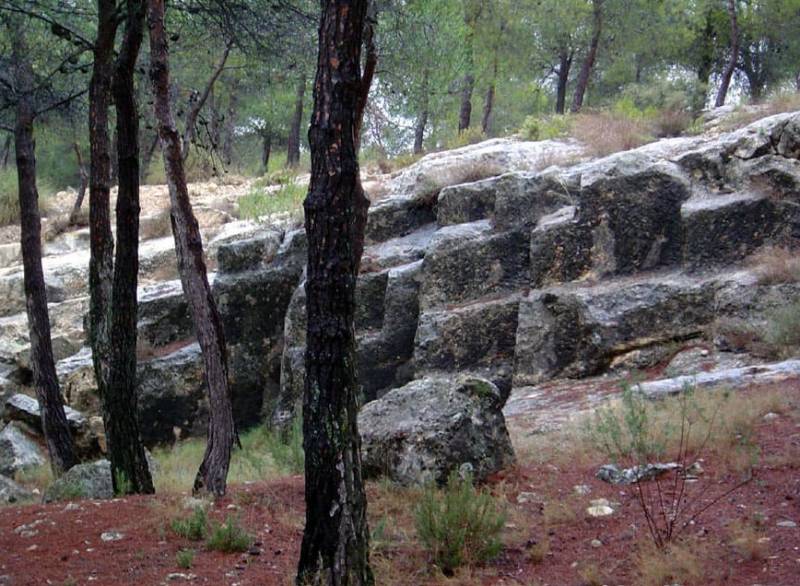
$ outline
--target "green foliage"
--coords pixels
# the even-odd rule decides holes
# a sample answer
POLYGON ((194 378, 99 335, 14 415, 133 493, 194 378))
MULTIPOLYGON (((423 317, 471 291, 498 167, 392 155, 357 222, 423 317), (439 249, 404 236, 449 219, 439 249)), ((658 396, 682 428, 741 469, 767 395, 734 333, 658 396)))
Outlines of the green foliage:
POLYGON ((51 487, 48 491, 48 495, 51 501, 77 500, 86 497, 86 491, 79 481, 72 482, 59 482, 51 486, 51 487))
POLYGON ((182 549, 177 552, 176 557, 176 562, 177 566, 183 569, 190 569, 193 564, 195 556, 195 551, 192 549, 182 549))
POLYGON ((484 141, 487 137, 479 127, 471 127, 459 133, 455 133, 446 141, 445 148, 447 150, 460 148, 478 143, 484 141))
POLYGON ((12 167, 8 167, 0 172, 0 226, 3 226, 19 222, 19 206, 16 169, 12 167))
POLYGON ((307 187, 296 183, 288 183, 275 190, 260 189, 255 187, 249 193, 238 200, 240 218, 246 219, 255 219, 278 214, 288 214, 291 219, 298 221, 303 218, 303 202, 307 193, 307 187))
POLYGON ((208 533, 208 517, 204 507, 196 507, 193 512, 189 517, 180 518, 172 520, 170 526, 174 533, 184 538, 194 541, 199 541, 204 539, 208 533))
POLYGON ((134 487, 124 471, 119 469, 114 470, 115 483, 116 495, 124 495, 132 493, 134 487))
POLYGON ((224 524, 212 524, 212 529, 207 542, 207 547, 212 550, 228 553, 247 551, 253 541, 253 537, 240 525, 238 519, 230 515, 228 515, 224 524))
POLYGON ((278 468, 293 474, 301 474, 304 469, 304 462, 303 439, 302 421, 301 417, 295 417, 290 425, 284 432, 278 431, 268 431, 266 437, 266 447, 278 468))
POLYGON ((783 307, 774 310, 768 317, 767 323, 764 329, 764 340, 777 349, 779 354, 786 356, 793 354, 800 346, 800 301, 796 301, 783 307))
POLYGON ((520 130, 522 137, 526 140, 534 141, 558 139, 568 136, 571 130, 571 121, 569 117, 564 115, 556 115, 543 117, 535 116, 530 116, 526 117, 520 130))
POLYGON ((431 554, 434 562, 445 574, 451 574, 459 567, 470 564, 480 564, 497 556, 502 548, 500 534, 505 524, 506 514, 489 493, 476 490, 470 478, 463 479, 455 472, 450 475, 445 489, 439 490, 432 486, 427 487, 415 510, 415 526, 419 538, 431 554))

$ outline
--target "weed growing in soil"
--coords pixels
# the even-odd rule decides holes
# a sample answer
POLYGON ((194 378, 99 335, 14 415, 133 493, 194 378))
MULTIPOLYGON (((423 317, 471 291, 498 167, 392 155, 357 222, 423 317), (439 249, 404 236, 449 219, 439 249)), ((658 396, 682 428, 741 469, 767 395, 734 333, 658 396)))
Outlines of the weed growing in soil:
POLYGON ((497 556, 503 546, 499 537, 507 517, 489 493, 476 490, 470 477, 461 479, 455 472, 450 475, 446 486, 442 491, 430 486, 425 491, 415 510, 415 522, 417 533, 421 541, 431 554, 434 562, 445 575, 452 575, 457 568, 466 565, 483 563, 497 556))
POLYGON ((238 519, 228 515, 224 524, 213 524, 211 532, 207 541, 207 547, 212 550, 228 553, 247 551, 253 541, 252 537, 239 523, 238 519))
POLYGON ((190 569, 193 564, 195 556, 195 551, 191 549, 182 549, 176 553, 176 563, 180 568, 185 569, 190 569))
POLYGON ((208 531, 207 527, 208 523, 207 512, 201 507, 197 507, 189 518, 173 519, 171 523, 172 530, 178 535, 192 541, 200 541, 206 538, 208 531))

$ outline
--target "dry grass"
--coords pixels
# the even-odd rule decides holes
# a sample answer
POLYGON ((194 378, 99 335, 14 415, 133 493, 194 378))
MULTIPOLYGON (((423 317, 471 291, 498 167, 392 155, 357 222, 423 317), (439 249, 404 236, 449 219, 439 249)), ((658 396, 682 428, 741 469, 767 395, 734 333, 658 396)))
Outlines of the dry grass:
POLYGON ((571 134, 585 145, 589 154, 594 156, 601 157, 622 151, 633 149, 653 141, 654 139, 646 122, 610 112, 595 112, 575 115, 573 118, 571 134))
POLYGON ((636 555, 635 562, 640 586, 663 586, 667 584, 679 583, 684 585, 697 584, 702 580, 706 583, 714 583, 713 578, 707 574, 707 565, 703 563, 705 549, 704 544, 693 542, 672 543, 666 550, 660 550, 648 543, 641 545, 636 555))
POLYGON ((765 535, 764 531, 757 521, 738 521, 731 524, 729 528, 729 543, 744 560, 751 561, 763 561, 769 556, 769 540, 765 535))
POLYGON ((800 281, 800 256, 795 251, 785 248, 768 246, 761 249, 752 255, 748 260, 748 264, 757 276, 759 284, 768 285, 786 283, 795 283, 800 281))
POLYGON ((474 182, 489 178, 498 176, 506 172, 506 168, 498 163, 493 163, 484 161, 462 165, 458 167, 450 168, 448 173, 443 175, 443 179, 435 179, 431 177, 424 177, 419 192, 419 198, 422 200, 434 200, 442 190, 446 187, 474 182))
POLYGON ((142 218, 140 225, 140 240, 147 240, 165 237, 171 235, 171 226, 170 211, 167 209, 159 212, 153 216, 142 218))
POLYGON ((607 578, 604 573, 596 563, 590 562, 591 563, 580 564, 578 567, 578 574, 581 580, 581 586, 601 586, 607 583, 607 578))
POLYGON ((778 114, 800 110, 800 94, 794 93, 781 93, 770 98, 757 106, 744 107, 737 110, 720 124, 720 129, 724 131, 732 131, 746 126, 759 120, 778 114))
POLYGON ((577 519, 578 515, 571 503, 559 501, 546 501, 543 507, 542 516, 545 526, 550 527, 561 525, 574 523, 577 519))

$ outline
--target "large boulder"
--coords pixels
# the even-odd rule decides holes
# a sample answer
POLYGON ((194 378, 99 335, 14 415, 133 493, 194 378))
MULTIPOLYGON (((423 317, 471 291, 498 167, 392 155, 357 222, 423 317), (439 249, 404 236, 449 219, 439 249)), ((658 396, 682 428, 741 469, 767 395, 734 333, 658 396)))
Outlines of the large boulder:
POLYGON ((0 474, 0 504, 14 504, 33 499, 34 495, 29 491, 12 480, 0 474))
POLYGON ((45 464, 45 458, 38 444, 33 441, 18 422, 11 422, 0 433, 0 474, 12 477, 18 472, 45 464))
POLYGON ((45 491, 43 498, 44 502, 80 499, 90 499, 94 500, 109 499, 114 497, 110 462, 106 460, 100 460, 93 462, 76 465, 53 482, 45 491))
POLYGON ((468 469, 479 482, 512 464, 514 460, 513 450, 505 424, 500 393, 495 385, 485 379, 462 376, 454 378, 428 377, 414 381, 391 391, 382 398, 365 406, 359 414, 358 423, 362 441, 363 470, 366 477, 386 476, 396 482, 406 485, 423 484, 429 482, 444 483, 451 471, 468 469))

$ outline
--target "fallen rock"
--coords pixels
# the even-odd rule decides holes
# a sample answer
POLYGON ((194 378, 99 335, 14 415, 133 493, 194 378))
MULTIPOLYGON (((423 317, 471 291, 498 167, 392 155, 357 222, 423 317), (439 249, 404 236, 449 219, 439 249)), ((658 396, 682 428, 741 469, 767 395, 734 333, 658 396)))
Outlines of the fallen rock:
POLYGON ((0 433, 0 474, 12 477, 19 471, 45 464, 45 459, 40 448, 24 431, 21 425, 17 422, 11 422, 0 433))
POLYGON ((0 504, 12 504, 33 499, 34 494, 24 488, 12 480, 0 474, 0 504))
POLYGON ((513 450, 502 413, 502 399, 496 386, 487 380, 474 377, 461 376, 455 379, 442 377, 426 377, 389 392, 384 397, 365 406, 359 415, 359 428, 362 439, 362 453, 365 477, 385 475, 402 485, 417 485, 429 482, 444 483, 451 472, 470 465, 475 481, 482 482, 490 475, 512 464, 514 460, 513 450))
POLYGON ((616 465, 610 464, 602 466, 596 474, 597 478, 612 484, 623 485, 634 484, 643 481, 651 480, 668 472, 680 468, 679 464, 673 463, 663 464, 662 463, 642 465, 620 470, 616 465))
POLYGON ((111 466, 109 460, 99 460, 94 462, 81 464, 75 466, 69 470, 46 489, 43 499, 45 503, 62 500, 83 499, 110 499, 114 497, 111 473, 111 466))

